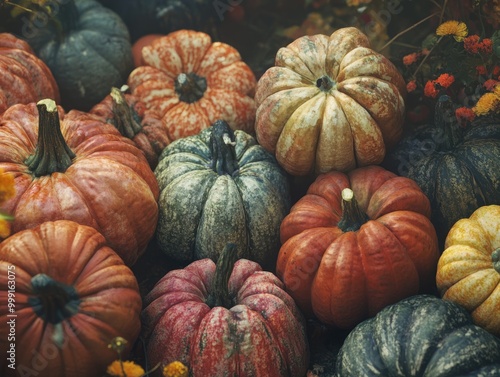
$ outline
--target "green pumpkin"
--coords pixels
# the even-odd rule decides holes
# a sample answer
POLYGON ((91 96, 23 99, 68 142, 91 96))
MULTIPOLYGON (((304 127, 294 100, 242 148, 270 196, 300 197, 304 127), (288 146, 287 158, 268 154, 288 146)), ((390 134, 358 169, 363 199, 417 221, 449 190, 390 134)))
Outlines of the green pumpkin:
POLYGON ((265 269, 273 271, 280 245, 279 236, 279 228, 282 220, 290 208, 290 200, 288 176, 278 164, 273 156, 258 145, 254 137, 240 130, 232 131, 225 121, 218 121, 196 135, 176 140, 165 148, 159 158, 155 173, 160 188, 159 207, 159 218, 156 235, 157 243, 162 251, 177 261, 186 262, 207 258, 216 261, 220 252, 228 242, 236 244, 240 258, 250 259, 260 264, 265 269))
POLYGON ((389 153, 384 164, 387 169, 416 181, 431 202, 432 214, 431 218, 442 246, 447 234, 455 222, 462 218, 467 218, 479 207, 492 204, 500 204, 500 117, 478 117, 474 123, 466 128, 462 128, 458 125, 449 97, 443 95, 437 103, 434 124, 423 126, 402 139, 395 149, 389 153))
POLYGON ((336 364, 336 377, 402 376, 407 377, 419 376, 423 377, 500 376, 500 339, 473 323, 471 317, 465 309, 452 302, 429 295, 417 295, 403 300, 384 309, 374 317, 361 323, 348 335, 339 351, 336 364))
POLYGON ((86 111, 99 102, 108 94, 113 86, 120 87, 126 82, 127 78, 133 67, 132 49, 128 30, 120 17, 114 12, 94 0, 67 0, 56 4, 50 9, 49 16, 43 15, 44 22, 37 21, 37 17, 42 17, 41 11, 34 12, 30 19, 22 31, 22 37, 26 38, 37 54, 47 65, 51 70, 59 87, 61 96, 61 105, 67 110, 74 108, 86 111))

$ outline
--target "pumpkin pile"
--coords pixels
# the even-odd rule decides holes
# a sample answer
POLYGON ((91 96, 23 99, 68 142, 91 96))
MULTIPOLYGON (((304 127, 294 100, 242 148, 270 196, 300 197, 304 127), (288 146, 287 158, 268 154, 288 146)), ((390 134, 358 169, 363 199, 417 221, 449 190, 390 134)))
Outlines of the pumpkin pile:
MULTIPOLYGON (((27 1, 12 15, 11 32, 0 33, 0 315, 6 326, 0 326, 0 375, 8 377, 35 375, 56 377, 171 376, 213 377, 232 376, 322 377, 327 376, 500 376, 500 117, 494 114, 460 128, 453 115, 454 106, 448 95, 437 98, 432 124, 408 128, 408 87, 401 70, 389 56, 371 47, 372 35, 354 26, 338 27, 329 34, 301 35, 276 49, 274 61, 262 73, 251 69, 240 51, 218 36, 217 22, 228 16, 233 26, 260 12, 286 12, 284 2, 229 2, 161 0, 150 1, 72 0, 61 2, 27 1), (24 34, 17 27, 26 16, 24 34)), ((322 8, 324 2, 296 2, 292 9, 322 8)))

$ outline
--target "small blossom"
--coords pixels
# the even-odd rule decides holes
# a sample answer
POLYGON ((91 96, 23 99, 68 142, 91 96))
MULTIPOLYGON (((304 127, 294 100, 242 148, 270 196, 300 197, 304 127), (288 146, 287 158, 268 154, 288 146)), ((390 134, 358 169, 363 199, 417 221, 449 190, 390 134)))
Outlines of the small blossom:
POLYGON ((488 79, 483 83, 483 87, 488 91, 493 91, 496 85, 500 83, 500 81, 493 79, 488 79))
POLYGON ((406 87, 408 92, 412 92, 416 89, 417 85, 416 84, 416 80, 412 80, 408 82, 406 87))
POLYGON ((490 54, 492 53, 493 45, 492 40, 488 38, 485 38, 481 43, 479 48, 483 53, 490 54))
POLYGON ((115 360, 108 366, 107 370, 107 374, 114 377, 142 377, 145 373, 144 369, 140 366, 131 361, 126 361, 120 362, 119 360, 115 360), (125 374, 122 373, 125 372, 125 374))
POLYGON ((188 368, 182 363, 178 361, 174 361, 165 366, 163 370, 163 376, 166 377, 188 377, 188 368))
POLYGON ((492 70, 492 75, 493 77, 497 77, 500 76, 500 66, 496 65, 495 65, 492 70))
POLYGON ((436 98, 438 94, 438 90, 437 90, 433 81, 429 80, 426 84, 424 88, 424 95, 428 97, 435 98, 436 98))
POLYGON ((468 30, 466 24, 462 22, 451 20, 453 21, 447 21, 438 26, 436 30, 436 35, 441 36, 452 35, 456 41, 460 42, 464 40, 464 39, 468 34, 468 30))
POLYGON ((487 71, 486 67, 483 65, 478 65, 480 66, 476 66, 476 70, 479 75, 487 75, 488 72, 487 71))
POLYGON ((481 38, 477 35, 471 35, 465 38, 464 39, 464 49, 468 52, 472 54, 475 54, 479 52, 480 46, 479 39, 481 38))
POLYGON ((455 80, 454 76, 447 73, 442 73, 435 81, 434 79, 434 83, 436 83, 440 85, 441 87, 446 88, 447 88, 452 85, 455 80))
MULTIPOLYGON (((496 112, 500 111, 500 88, 497 93, 493 92, 489 92, 482 95, 479 99, 476 104, 473 108, 474 113, 479 116, 487 114, 491 112, 496 112)), ((500 86, 497 86, 496 88, 500 86)))
POLYGON ((461 107, 456 109, 455 114, 458 121, 463 127, 468 123, 466 122, 470 122, 475 118, 475 114, 474 111, 470 108, 465 107, 461 107))
POLYGON ((403 64, 406 66, 408 66, 416 62, 418 58, 419 54, 417 53, 410 53, 412 54, 405 55, 403 58, 403 64))

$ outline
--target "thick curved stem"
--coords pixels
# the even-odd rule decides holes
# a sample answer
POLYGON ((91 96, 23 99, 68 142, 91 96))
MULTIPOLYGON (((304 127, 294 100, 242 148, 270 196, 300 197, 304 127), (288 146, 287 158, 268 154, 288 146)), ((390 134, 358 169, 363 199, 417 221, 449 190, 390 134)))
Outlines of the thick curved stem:
POLYGON ((370 219, 360 208, 356 200, 355 200, 353 191, 348 188, 342 189, 342 217, 337 225, 342 231, 346 232, 353 231, 357 231, 365 223, 370 219))
POLYGON ((25 163, 33 174, 37 177, 48 175, 57 172, 65 172, 68 167, 72 164, 72 159, 76 156, 67 144, 61 132, 59 116, 55 102, 50 99, 45 99, 38 102, 37 106, 39 114, 39 125, 37 146, 33 155, 29 156, 25 163))
POLYGON ((205 78, 197 75, 194 73, 180 73, 176 79, 175 84, 175 90, 179 97, 181 101, 189 103, 193 103, 197 101, 202 98, 207 88, 207 83, 205 78))
POLYGON ((110 122, 117 128, 122 135, 130 139, 131 139, 140 132, 141 132, 142 128, 141 123, 137 121, 137 116, 127 102, 124 93, 120 89, 113 87, 110 94, 113 103, 112 107, 114 116, 110 122))
POLYGON ((219 120, 212 125, 212 131, 210 139, 210 142, 213 159, 212 160, 212 169, 219 175, 223 175, 227 174, 232 176, 239 168, 235 151, 235 136, 233 131, 225 121, 219 120))
POLYGON ((229 293, 228 288, 228 283, 234 267, 234 265, 238 258, 236 250, 236 245, 232 243, 228 243, 218 258, 215 274, 212 283, 211 291, 206 301, 207 305, 211 307, 221 306, 228 309, 232 307, 232 298, 229 293))

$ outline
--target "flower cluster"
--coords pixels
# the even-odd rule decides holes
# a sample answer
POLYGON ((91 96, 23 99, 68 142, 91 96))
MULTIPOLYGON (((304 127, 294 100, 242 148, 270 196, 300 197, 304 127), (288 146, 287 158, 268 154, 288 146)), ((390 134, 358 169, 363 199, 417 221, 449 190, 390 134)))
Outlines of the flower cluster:
MULTIPOLYGON (((492 37, 471 33, 466 23, 456 20, 444 21, 422 42, 421 49, 404 55, 401 60, 403 73, 407 82, 407 90, 410 96, 417 99, 419 109, 423 106, 433 109, 433 103, 442 95, 447 95, 453 100, 456 109, 455 114, 458 121, 462 126, 466 126, 477 117, 494 113, 500 113, 499 101, 500 85, 500 56, 495 55, 495 41, 492 37)), ((424 122, 428 119, 417 119, 424 122)), ((430 116, 430 111, 424 114, 430 116)))

